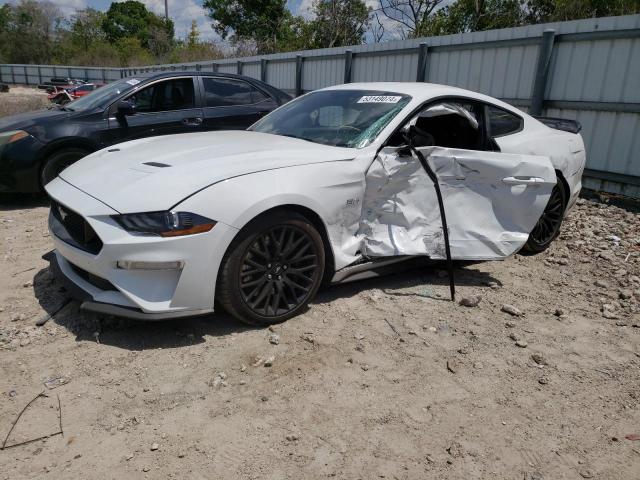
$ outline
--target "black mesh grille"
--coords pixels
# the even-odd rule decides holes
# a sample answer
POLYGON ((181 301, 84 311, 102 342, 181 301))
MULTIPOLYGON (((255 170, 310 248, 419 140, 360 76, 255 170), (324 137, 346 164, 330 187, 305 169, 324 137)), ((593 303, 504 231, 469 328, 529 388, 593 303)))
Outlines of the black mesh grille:
POLYGON ((69 264, 74 272, 82 278, 96 287, 102 290, 112 291, 117 291, 117 288, 111 283, 107 280, 92 274, 69 262, 69 264))
POLYGON ((58 228, 53 228, 53 233, 68 243, 76 247, 91 253, 96 254, 101 250, 103 243, 88 222, 80 215, 55 201, 51 201, 51 215, 57 222, 62 227, 63 231, 58 228))

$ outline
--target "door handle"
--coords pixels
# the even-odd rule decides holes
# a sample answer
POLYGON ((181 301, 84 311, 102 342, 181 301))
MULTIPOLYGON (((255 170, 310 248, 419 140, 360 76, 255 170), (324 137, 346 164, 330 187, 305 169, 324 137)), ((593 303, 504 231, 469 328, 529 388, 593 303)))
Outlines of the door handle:
POLYGON ((262 117, 263 116, 271 112, 268 110, 262 110, 257 112, 258 116, 262 117))
POLYGON ((508 185, 530 185, 541 184, 545 183, 545 179, 538 177, 506 177, 502 179, 502 182, 508 185))
POLYGON ((199 117, 193 117, 191 118, 186 118, 182 120, 182 124, 189 126, 200 126, 203 122, 203 118, 199 117))

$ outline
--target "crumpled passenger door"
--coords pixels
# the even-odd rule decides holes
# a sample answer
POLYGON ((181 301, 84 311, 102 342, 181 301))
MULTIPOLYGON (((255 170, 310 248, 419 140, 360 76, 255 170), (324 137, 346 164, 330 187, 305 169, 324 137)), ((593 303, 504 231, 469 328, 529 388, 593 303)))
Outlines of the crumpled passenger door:
MULTIPOLYGON (((525 243, 547 204, 557 177, 549 157, 454 149, 439 147, 418 148, 438 177, 448 224, 452 259, 485 260, 502 259, 518 251, 525 243)), ((358 232, 363 237, 363 255, 370 257, 409 255, 426 255, 435 259, 445 259, 445 247, 441 220, 434 186, 415 155, 406 148, 387 147, 381 150, 366 174, 366 186, 361 219, 358 232)))

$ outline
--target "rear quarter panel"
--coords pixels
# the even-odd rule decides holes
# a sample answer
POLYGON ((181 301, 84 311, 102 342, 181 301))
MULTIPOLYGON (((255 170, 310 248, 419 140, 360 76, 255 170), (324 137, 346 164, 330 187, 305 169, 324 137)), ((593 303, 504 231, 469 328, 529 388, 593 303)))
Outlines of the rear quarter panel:
POLYGON ((561 172, 569 187, 569 199, 567 213, 574 204, 581 190, 581 180, 586 161, 586 155, 584 143, 581 135, 553 129, 528 116, 525 119, 525 126, 523 130, 515 134, 502 136, 495 139, 502 152, 546 156, 550 158, 555 169, 561 172))

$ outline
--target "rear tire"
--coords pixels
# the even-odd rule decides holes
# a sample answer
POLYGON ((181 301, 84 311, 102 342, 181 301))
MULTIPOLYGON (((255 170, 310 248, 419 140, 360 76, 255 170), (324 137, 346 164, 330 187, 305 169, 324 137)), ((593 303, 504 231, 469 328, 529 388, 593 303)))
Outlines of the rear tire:
POLYGON ((527 242, 524 247, 525 252, 533 254, 540 253, 547 249, 559 234, 567 204, 566 188, 562 180, 559 177, 556 184, 551 193, 549 201, 536 225, 530 234, 527 242))
POLYGON ((312 224, 303 216, 296 213, 282 211, 256 219, 244 227, 229 247, 222 261, 218 277, 216 298, 228 313, 245 323, 262 326, 280 323, 302 312, 317 293, 323 277, 325 265, 325 253, 321 236, 312 224))
POLYGON ((41 186, 42 188, 60 174, 67 167, 89 154, 89 152, 80 148, 67 148, 55 152, 46 159, 41 172, 41 186))

